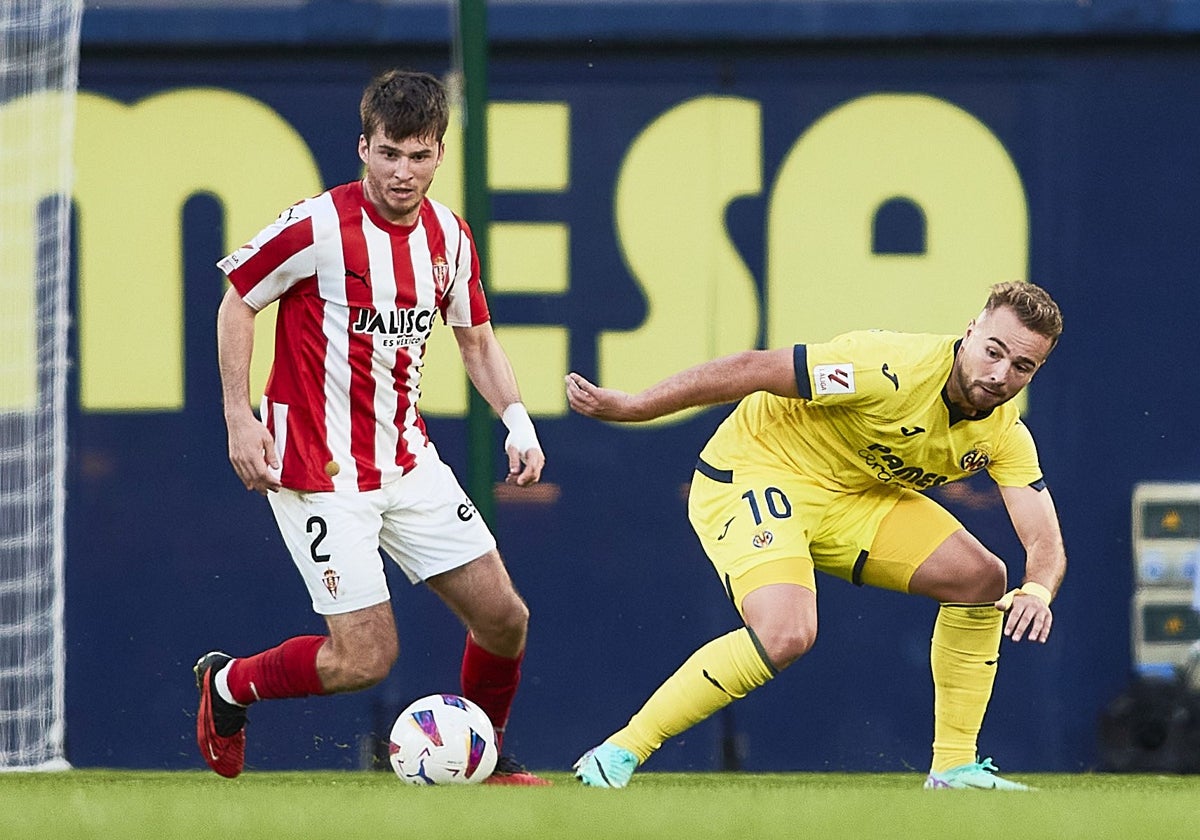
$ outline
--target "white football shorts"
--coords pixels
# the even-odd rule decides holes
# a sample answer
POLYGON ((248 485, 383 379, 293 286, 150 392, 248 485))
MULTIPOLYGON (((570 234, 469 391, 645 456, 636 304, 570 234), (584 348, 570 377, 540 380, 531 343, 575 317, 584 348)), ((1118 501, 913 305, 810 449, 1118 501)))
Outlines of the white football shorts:
POLYGON ((310 594, 314 611, 320 615, 342 614, 390 600, 380 547, 394 560, 413 584, 464 565, 496 548, 494 536, 448 466, 438 458, 431 446, 411 472, 377 490, 362 492, 303 492, 284 489, 267 495, 282 536, 310 594))

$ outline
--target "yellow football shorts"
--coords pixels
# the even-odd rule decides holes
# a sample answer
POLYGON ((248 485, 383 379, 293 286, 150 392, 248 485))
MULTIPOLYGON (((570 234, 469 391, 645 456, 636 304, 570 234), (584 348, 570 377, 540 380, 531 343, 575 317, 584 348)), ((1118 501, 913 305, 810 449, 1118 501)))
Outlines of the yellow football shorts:
POLYGON ((693 477, 688 502, 689 520, 738 611, 746 594, 771 583, 794 583, 816 591, 814 569, 854 582, 906 593, 914 570, 951 534, 963 527, 954 516, 930 498, 909 489, 880 483, 855 494, 830 490, 795 472, 758 466, 736 471, 717 469, 701 461, 693 477))

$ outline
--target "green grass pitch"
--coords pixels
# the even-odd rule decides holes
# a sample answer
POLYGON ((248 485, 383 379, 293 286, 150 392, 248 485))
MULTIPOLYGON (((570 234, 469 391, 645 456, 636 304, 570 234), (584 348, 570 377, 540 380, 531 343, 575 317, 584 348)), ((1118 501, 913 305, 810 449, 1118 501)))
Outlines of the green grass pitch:
POLYGON ((472 838, 482 840, 534 840, 674 838, 729 838, 733 840, 827 840, 881 838, 939 839, 1002 838, 1073 840, 1152 838, 1158 840, 1200 836, 1200 776, 1077 774, 1012 774, 1038 788, 1037 792, 922 791, 920 774, 814 773, 639 773, 624 791, 582 789, 567 773, 546 773, 555 784, 548 788, 453 787, 417 788, 404 785, 387 772, 250 772, 235 780, 223 780, 206 771, 163 772, 76 770, 60 773, 0 773, 0 837, 26 840, 218 838, 232 840, 472 838))

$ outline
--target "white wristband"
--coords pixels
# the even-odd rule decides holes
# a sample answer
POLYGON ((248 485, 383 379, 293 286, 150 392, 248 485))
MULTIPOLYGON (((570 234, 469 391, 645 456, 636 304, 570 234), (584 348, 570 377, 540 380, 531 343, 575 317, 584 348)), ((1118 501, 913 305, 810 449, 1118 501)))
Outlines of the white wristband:
POLYGON ((506 451, 511 445, 523 454, 531 449, 541 449, 532 421, 524 405, 519 402, 514 402, 505 409, 501 418, 509 433, 505 442, 506 451))

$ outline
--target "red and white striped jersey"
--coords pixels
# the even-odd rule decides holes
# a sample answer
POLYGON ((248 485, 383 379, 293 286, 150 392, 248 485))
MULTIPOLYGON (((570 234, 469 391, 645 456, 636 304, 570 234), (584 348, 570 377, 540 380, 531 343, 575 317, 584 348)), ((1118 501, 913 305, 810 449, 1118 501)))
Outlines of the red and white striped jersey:
POLYGON ((263 419, 277 442, 283 487, 305 491, 372 490, 410 470, 429 439, 417 406, 426 342, 438 311, 448 326, 472 327, 489 321, 474 242, 468 225, 445 206, 426 198, 415 225, 407 227, 387 222, 365 198, 362 183, 354 181, 295 204, 249 242, 217 263, 246 303, 257 311, 278 299, 274 362, 263 400, 263 419))

